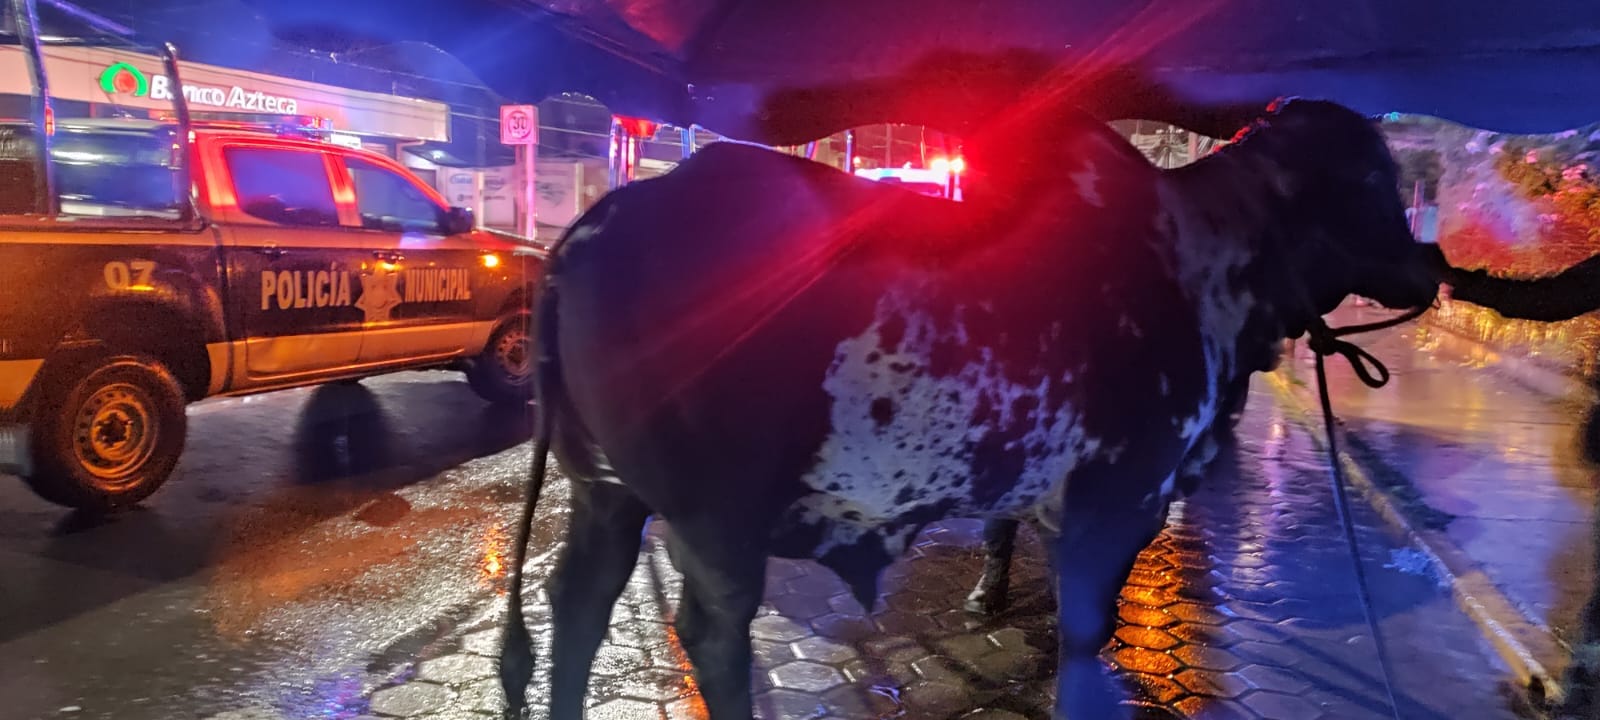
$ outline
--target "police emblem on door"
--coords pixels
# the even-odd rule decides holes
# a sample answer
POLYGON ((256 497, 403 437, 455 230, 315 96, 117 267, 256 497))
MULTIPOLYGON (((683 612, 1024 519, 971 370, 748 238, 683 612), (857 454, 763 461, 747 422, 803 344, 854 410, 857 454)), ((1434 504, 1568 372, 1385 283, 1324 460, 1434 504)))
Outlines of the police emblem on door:
POLYGON ((390 318, 392 310, 402 302, 402 298, 398 290, 399 272, 380 269, 363 273, 359 276, 362 289, 361 295, 354 305, 364 311, 366 323, 387 322, 390 318))

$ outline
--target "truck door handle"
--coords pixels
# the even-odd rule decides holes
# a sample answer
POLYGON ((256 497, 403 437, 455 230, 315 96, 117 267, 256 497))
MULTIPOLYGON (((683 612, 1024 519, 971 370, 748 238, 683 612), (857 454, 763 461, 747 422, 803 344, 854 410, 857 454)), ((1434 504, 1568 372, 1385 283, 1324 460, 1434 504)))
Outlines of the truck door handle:
POLYGON ((373 256, 380 261, 392 264, 397 263, 404 260, 404 255, 398 252, 392 251, 374 251, 373 256))
POLYGON ((273 259, 277 259, 282 257, 287 254, 287 250, 274 246, 257 248, 258 253, 265 255, 273 259))

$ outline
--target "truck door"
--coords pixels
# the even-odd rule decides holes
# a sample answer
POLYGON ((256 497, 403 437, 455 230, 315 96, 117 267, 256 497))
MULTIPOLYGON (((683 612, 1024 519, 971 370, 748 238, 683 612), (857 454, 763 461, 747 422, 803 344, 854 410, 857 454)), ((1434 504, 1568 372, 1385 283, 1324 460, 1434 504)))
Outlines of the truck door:
POLYGON ((238 204, 225 226, 232 252, 229 267, 230 288, 237 316, 243 320, 246 372, 252 384, 269 383, 295 376, 339 371, 357 364, 366 321, 384 321, 395 305, 394 268, 385 266, 360 234, 342 228, 331 179, 337 157, 313 149, 273 146, 268 142, 237 141, 223 147, 221 152, 238 204))
POLYGON ((369 324, 359 360, 362 364, 446 357, 463 354, 482 324, 474 322, 473 286, 482 276, 481 259, 468 234, 453 236, 446 233, 444 204, 410 177, 399 171, 351 154, 344 157, 362 229, 372 243, 382 243, 400 270, 399 303, 385 320, 369 324))

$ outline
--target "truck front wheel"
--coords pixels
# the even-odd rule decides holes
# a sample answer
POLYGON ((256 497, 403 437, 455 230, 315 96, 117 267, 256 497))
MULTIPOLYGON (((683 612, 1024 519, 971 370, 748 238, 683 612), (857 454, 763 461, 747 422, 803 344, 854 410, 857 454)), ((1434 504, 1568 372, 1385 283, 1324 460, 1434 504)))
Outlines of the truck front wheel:
POLYGON ((472 389, 481 397, 494 403, 525 404, 534 397, 534 374, 536 366, 533 347, 531 314, 517 313, 502 320, 492 333, 485 348, 467 370, 467 378, 472 389))
POLYGON ((75 371, 58 374, 48 383, 36 413, 32 436, 33 473, 24 479, 45 500, 80 510, 103 513, 131 506, 154 493, 170 476, 184 447, 186 432, 185 398, 178 381, 162 363, 146 356, 124 355, 107 358, 75 371))

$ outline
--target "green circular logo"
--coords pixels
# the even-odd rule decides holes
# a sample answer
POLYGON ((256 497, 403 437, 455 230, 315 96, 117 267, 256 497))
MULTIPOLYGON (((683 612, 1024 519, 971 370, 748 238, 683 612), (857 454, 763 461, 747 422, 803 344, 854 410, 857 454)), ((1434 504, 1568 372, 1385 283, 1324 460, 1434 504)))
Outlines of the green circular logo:
POLYGON ((118 62, 110 65, 104 69, 99 78, 99 84, 103 91, 109 94, 130 94, 137 97, 142 97, 147 95, 149 91, 149 81, 143 72, 126 62, 118 62))

